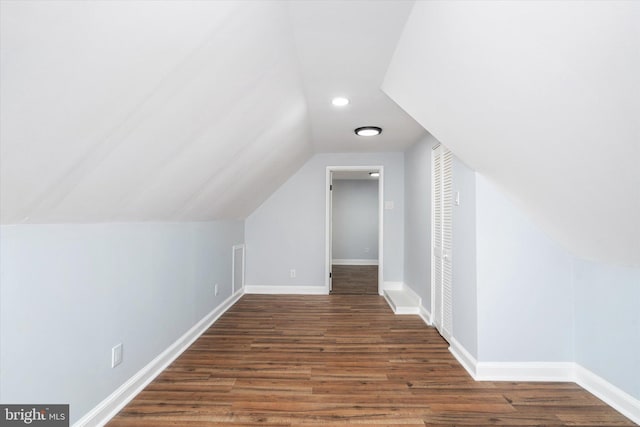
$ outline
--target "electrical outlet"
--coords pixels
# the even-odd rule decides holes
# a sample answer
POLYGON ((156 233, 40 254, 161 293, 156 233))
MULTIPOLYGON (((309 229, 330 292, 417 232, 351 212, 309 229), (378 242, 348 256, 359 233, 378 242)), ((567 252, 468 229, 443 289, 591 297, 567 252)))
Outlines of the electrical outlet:
POLYGON ((218 284, 215 284, 214 287, 214 295, 217 296, 219 292, 218 284))
POLYGON ((290 278, 295 278, 296 276, 296 271, 295 269, 291 269, 290 272, 290 278))
POLYGON ((122 343, 118 344, 112 348, 111 361, 111 367, 114 368, 120 364, 122 363, 123 355, 123 347, 122 343))

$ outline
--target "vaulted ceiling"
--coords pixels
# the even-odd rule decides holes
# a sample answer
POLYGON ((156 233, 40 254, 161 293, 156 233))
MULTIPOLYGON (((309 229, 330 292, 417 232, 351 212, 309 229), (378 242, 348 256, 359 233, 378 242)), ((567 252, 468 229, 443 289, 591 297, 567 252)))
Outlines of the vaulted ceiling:
POLYGON ((640 2, 614 1, 570 2, 526 2, 431 1, 417 2, 407 23, 383 85, 384 90, 429 131, 475 170, 490 178, 547 233, 573 253, 585 258, 620 264, 640 266, 640 2))
POLYGON ((0 112, 0 215, 2 223, 85 222, 166 220, 199 220, 246 217, 314 152, 341 151, 401 150, 420 136, 424 130, 378 89, 412 3, 401 1, 358 2, 208 1, 95 1, 87 2, 52 0, 22 2, 1 1, 0 112), (354 135, 353 128, 373 123, 386 129, 373 145, 354 135), (347 95, 353 102, 341 111, 329 104, 335 94, 347 95))
POLYGON ((246 217, 315 152, 401 151, 421 137, 426 128, 467 164, 492 179, 547 232, 578 256, 640 266, 640 104, 640 7, 638 2, 416 2, 397 0, 214 1, 0 0, 0 219, 3 224, 25 223, 204 220, 246 217), (382 126, 383 134, 373 139, 358 138, 352 129, 365 125, 382 126), (340 110, 329 103, 336 95, 346 95, 352 102, 340 110))

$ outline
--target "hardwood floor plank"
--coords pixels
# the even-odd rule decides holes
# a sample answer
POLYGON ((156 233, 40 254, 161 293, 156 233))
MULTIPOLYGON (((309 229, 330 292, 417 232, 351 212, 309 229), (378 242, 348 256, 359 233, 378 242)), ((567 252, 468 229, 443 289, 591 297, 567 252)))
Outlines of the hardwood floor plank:
POLYGON ((433 328, 428 327, 416 316, 395 316, 381 297, 369 295, 293 296, 245 295, 170 366, 109 423, 110 427, 221 426, 287 426, 350 425, 477 426, 500 425, 523 426, 629 426, 633 423, 575 384, 557 383, 475 382, 450 354, 447 344, 433 328))
POLYGON ((348 295, 352 294, 369 295, 378 295, 378 265, 332 265, 332 294, 339 295, 348 295))

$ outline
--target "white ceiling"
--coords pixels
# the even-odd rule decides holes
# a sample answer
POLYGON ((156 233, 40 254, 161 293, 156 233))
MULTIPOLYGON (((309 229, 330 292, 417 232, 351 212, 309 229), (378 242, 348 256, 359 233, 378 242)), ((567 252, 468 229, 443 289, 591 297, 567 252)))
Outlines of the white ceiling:
POLYGON ((640 2, 609 1, 577 2, 464 2, 431 1, 416 3, 382 87, 401 105, 469 166, 490 178, 547 233, 573 253, 584 258, 626 265, 640 265, 640 2))
POLYGON ((640 133, 640 85, 640 4, 636 2, 416 2, 398 0, 332 1, 148 1, 0 0, 0 221, 4 224, 22 223, 204 220, 246 217, 315 152, 399 151, 421 138, 424 130, 379 90, 393 54, 384 90, 468 165, 491 178, 557 240, 584 257, 637 265, 640 261, 640 133), (373 138, 357 137, 352 129, 365 125, 382 126, 383 134, 373 138), (336 94, 351 98, 349 106, 338 110, 329 103, 336 94))
POLYGON ((0 217, 2 224, 22 223, 175 220, 201 220, 246 217, 315 152, 344 151, 401 150, 420 136, 423 130, 378 89, 412 2, 398 1, 333 2, 229 1, 70 1, 54 0, 22 2, 1 0, 0 51, 0 217), (382 136, 367 140, 352 133, 354 127, 371 124, 385 128, 382 136), (338 111, 329 102, 337 93, 348 96, 353 102, 346 108, 338 111))
POLYGON ((424 135, 424 129, 384 94, 380 88, 388 65, 407 18, 414 2, 399 0, 388 1, 354 0, 307 0, 289 2, 296 46, 311 122, 311 131, 316 152, 401 151, 424 135), (378 126, 384 129, 380 136, 368 138, 355 135, 354 129, 361 126, 378 126), (333 96, 346 96, 351 102, 347 107, 337 108, 330 104, 333 96))

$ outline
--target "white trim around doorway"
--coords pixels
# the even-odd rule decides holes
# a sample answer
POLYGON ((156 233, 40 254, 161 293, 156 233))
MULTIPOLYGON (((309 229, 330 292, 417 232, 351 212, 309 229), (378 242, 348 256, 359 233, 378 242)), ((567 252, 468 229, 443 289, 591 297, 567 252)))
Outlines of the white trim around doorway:
POLYGON ((326 179, 325 192, 326 196, 325 205, 325 287, 327 295, 330 291, 330 279, 329 274, 331 271, 331 246, 332 242, 331 229, 332 214, 331 209, 331 197, 332 173, 339 171, 343 172, 348 171, 375 171, 379 172, 378 183, 378 291, 379 295, 383 295, 384 282, 383 279, 383 251, 384 219, 384 166, 377 165, 371 166, 326 166, 326 179))

